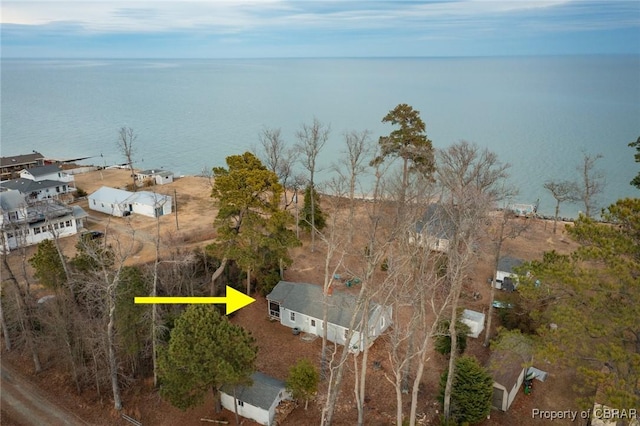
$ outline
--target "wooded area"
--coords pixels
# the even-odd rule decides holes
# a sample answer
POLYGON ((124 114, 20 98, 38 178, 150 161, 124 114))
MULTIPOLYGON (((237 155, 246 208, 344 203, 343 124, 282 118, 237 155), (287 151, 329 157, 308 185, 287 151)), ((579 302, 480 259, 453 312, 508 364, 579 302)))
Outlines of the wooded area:
MULTIPOLYGON (((62 250, 57 237, 39 244, 33 257, 23 248, 2 255, 2 301, 0 313, 5 350, 29 353, 36 375, 44 368, 57 370, 72 382, 78 395, 88 390, 110 399, 116 412, 127 406, 122 390, 152 377, 154 391, 181 410, 201 404, 208 392, 216 394, 221 387, 248 385, 261 355, 253 336, 212 306, 135 305, 135 295, 218 296, 227 285, 253 295, 267 295, 293 265, 291 251, 300 246, 320 267, 322 293, 323 325, 328 323, 330 299, 345 275, 357 280, 356 301, 345 338, 348 343, 357 331, 365 337, 362 352, 329 342, 325 326, 317 359, 301 361, 291 371, 287 386, 300 401, 317 400, 322 425, 341 424, 336 411, 340 395, 348 391, 354 394, 358 425, 368 424, 369 387, 388 386, 395 398, 395 413, 388 413, 396 424, 418 425, 427 401, 440 401, 441 424, 482 421, 490 412, 492 391, 488 370, 471 355, 463 355, 466 333, 458 324, 467 296, 467 286, 482 250, 491 254, 494 279, 505 240, 520 238, 534 218, 518 218, 506 208, 516 192, 508 183, 509 164, 503 164, 491 150, 463 140, 443 149, 434 149, 417 110, 401 103, 382 119, 395 128, 375 144, 366 130, 345 133, 345 148, 330 179, 317 183, 317 156, 330 134, 330 127, 316 119, 296 133, 297 144, 286 145, 278 129, 266 129, 260 136, 261 148, 226 158, 226 167, 213 167, 209 201, 217 210, 214 242, 183 251, 163 237, 160 219, 156 217, 155 232, 146 242, 155 246, 155 258, 149 262, 134 262, 134 246, 138 236, 125 217, 107 220, 105 238, 79 238, 72 256, 62 250), (374 344, 367 313, 374 304, 393 307, 393 326, 374 344), (437 366, 433 350, 443 343, 447 367, 440 382, 427 384, 441 393, 425 395, 425 372, 437 366), (382 381, 371 384, 371 344, 384 345, 388 367, 382 381), (33 295, 33 286, 43 286, 52 297, 40 302, 33 295), (432 247, 433 233, 446 235, 447 247, 432 247), (463 384, 467 379, 479 387, 471 392, 463 384), (438 215, 427 215, 430 206, 437 206, 438 215), (363 183, 365 176, 374 181, 368 190, 363 183), (32 277, 26 270, 27 261, 36 270, 32 277), (126 233, 109 232, 115 226, 126 233)), ((530 259, 520 269, 518 291, 502 298, 515 305, 512 310, 493 308, 497 293, 493 285, 485 305, 488 315, 484 345, 515 332, 528 336, 535 359, 561 363, 577 371, 582 391, 576 394, 581 404, 591 408, 597 393, 600 403, 619 408, 640 407, 640 198, 621 200, 603 210, 602 221, 593 220, 603 181, 596 168, 597 155, 585 154, 579 167, 582 184, 550 180, 545 186, 559 203, 583 201, 587 212, 565 230, 580 247, 568 254, 550 250, 540 259, 530 259)), ((129 166, 135 133, 124 128, 118 134, 129 166)), ((557 232, 557 208, 552 233, 557 232)), ((262 327, 280 327, 266 321, 262 327)))

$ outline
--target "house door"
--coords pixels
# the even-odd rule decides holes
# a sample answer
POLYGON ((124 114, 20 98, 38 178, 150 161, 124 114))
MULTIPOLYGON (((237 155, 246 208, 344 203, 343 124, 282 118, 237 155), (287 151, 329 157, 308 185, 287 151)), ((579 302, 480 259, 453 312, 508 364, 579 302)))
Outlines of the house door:
POLYGON ((318 335, 317 326, 317 321, 314 319, 310 319, 310 333, 312 333, 318 335))

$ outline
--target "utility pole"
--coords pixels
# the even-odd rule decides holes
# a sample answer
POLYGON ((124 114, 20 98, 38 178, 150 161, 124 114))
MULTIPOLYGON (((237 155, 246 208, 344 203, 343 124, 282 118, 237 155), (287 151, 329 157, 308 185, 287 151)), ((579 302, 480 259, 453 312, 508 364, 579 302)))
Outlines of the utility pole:
POLYGON ((175 188, 174 189, 174 201, 175 215, 176 225, 176 229, 179 230, 178 213, 177 193, 177 192, 175 188))

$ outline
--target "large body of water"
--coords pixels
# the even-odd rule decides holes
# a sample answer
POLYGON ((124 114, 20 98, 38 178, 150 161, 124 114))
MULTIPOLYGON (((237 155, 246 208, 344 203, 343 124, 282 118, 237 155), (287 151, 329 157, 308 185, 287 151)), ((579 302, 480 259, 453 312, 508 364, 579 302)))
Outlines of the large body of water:
MULTIPOLYGON (((382 117, 399 103, 407 103, 419 110, 435 147, 442 148, 463 139, 488 147, 511 165, 511 181, 519 190, 518 202, 533 203, 540 198, 540 212, 551 213, 555 203, 542 185, 548 179, 579 179, 576 169, 583 152, 605 156, 596 164, 606 177, 606 192, 599 198, 602 207, 624 196, 638 196, 638 191, 628 184, 640 167, 633 160, 633 150, 626 145, 640 136, 640 56, 572 56, 562 57, 381 59, 158 60, 1 60, 1 150, 3 156, 39 151, 46 156, 60 159, 95 156, 84 163, 109 164, 125 162, 116 145, 117 129, 130 125, 138 135, 135 158, 138 168, 167 168, 178 174, 198 174, 203 169, 224 164, 224 157, 257 147, 259 132, 264 128, 279 128, 289 144, 295 143, 295 131, 315 117, 332 127, 330 139, 318 160, 328 170, 343 152, 344 131, 369 129, 374 140, 392 130, 391 126, 381 123, 382 117)), ((562 214, 573 217, 582 207, 578 205, 565 205, 562 214)))

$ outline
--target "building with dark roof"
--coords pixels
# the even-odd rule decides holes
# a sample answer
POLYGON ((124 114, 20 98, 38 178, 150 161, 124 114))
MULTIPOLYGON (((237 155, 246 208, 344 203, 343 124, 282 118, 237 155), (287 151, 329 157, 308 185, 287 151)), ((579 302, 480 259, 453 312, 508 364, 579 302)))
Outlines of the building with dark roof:
MULTIPOLYGON (((370 302, 368 311, 365 316, 358 305, 358 298, 354 295, 345 291, 335 290, 328 297, 327 340, 346 346, 352 317, 356 316, 349 345, 350 352, 359 352, 364 349, 365 343, 371 344, 392 324, 392 307, 370 302), (365 317, 369 335, 364 334, 363 328, 365 317)), ((314 284, 280 281, 267 297, 269 314, 271 318, 279 320, 281 324, 303 332, 319 336, 323 335, 323 287, 314 284)))
POLYGON ((24 169, 28 169, 44 165, 44 156, 38 152, 34 151, 32 152, 34 153, 7 157, 0 157, 0 180, 7 180, 17 178, 20 171, 24 169))
POLYGON ((223 407, 233 412, 237 409, 238 415, 255 421, 263 425, 269 426, 273 424, 277 406, 284 400, 291 399, 291 395, 286 391, 284 382, 256 371, 251 377, 253 383, 249 386, 238 386, 234 388, 230 386, 223 386, 221 390, 221 402, 223 407))

